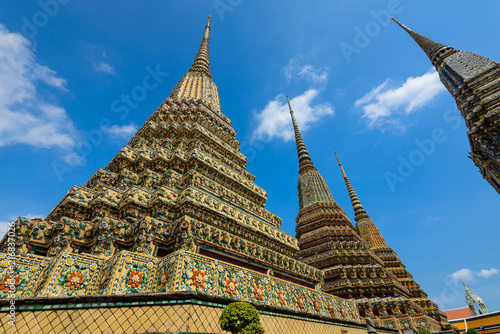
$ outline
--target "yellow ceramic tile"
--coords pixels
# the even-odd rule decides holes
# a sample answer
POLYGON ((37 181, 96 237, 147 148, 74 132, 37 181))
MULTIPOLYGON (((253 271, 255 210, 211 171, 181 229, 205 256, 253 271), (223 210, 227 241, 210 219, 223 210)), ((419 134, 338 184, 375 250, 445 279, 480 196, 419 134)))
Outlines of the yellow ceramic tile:
POLYGON ((44 326, 46 327, 41 328, 41 332, 44 334, 46 334, 53 333, 53 329, 51 325, 50 324, 48 325, 44 326))
POLYGON ((120 323, 117 321, 114 322, 114 323, 110 325, 110 327, 113 332, 117 332, 118 329, 121 328, 120 323))
POLYGON ((65 328, 66 333, 75 333, 76 331, 76 327, 73 323, 69 323, 65 328))
POLYGON ((87 321, 87 320, 90 316, 91 318, 89 310, 83 310, 82 312, 81 310, 80 316, 83 321, 87 321))
POLYGON ((65 328, 65 327, 62 323, 54 327, 53 328, 54 332, 57 333, 61 333, 65 328))
POLYGON ((97 330, 99 326, 94 322, 91 322, 86 324, 87 325, 87 329, 91 332, 93 333, 93 332, 97 330))
POLYGON ((30 331, 34 333, 38 333, 41 332, 41 328, 37 322, 32 322, 34 323, 30 323, 28 327, 29 327, 30 331))
POLYGON ((149 307, 145 312, 148 317, 149 317, 156 312, 153 310, 153 309, 149 307))
POLYGON ((100 326, 107 321, 105 319, 102 315, 103 314, 99 314, 98 316, 96 315, 94 319, 94 322, 99 326, 100 326))
POLYGON ((106 319, 112 314, 112 311, 108 308, 104 309, 101 309, 102 316, 106 319))
POLYGON ((76 328, 76 332, 80 333, 85 330, 86 330, 88 326, 88 322, 84 321, 83 321, 78 324, 79 325, 74 324, 76 328))
POLYGON ((49 311, 47 318, 51 324, 57 323, 58 324, 60 323, 59 316, 57 312, 55 311, 49 311))
POLYGON ((41 315, 40 314, 40 319, 42 319, 38 321, 38 326, 39 324, 40 328, 44 328, 49 322, 49 320, 45 315, 45 314, 41 315))
POLYGON ((5 328, 3 328, 6 334, 17 334, 18 332, 18 328, 15 326, 9 325, 8 323, 3 327, 5 328))
MULTIPOLYGON (((169 330, 171 331, 170 328, 166 328, 165 324, 164 326, 164 321, 160 320, 162 319, 157 319, 157 320, 153 322, 153 326, 155 327, 157 331, 162 332, 169 330)), ((170 319, 166 319, 164 320, 168 320, 170 319)))
POLYGON ((144 328, 146 332, 148 332, 152 325, 152 322, 148 319, 144 320, 146 321, 142 321, 143 328, 144 328))
POLYGON ((138 317, 143 315, 145 311, 146 310, 142 307, 137 307, 133 308, 133 311, 136 316, 138 316, 138 317))
POLYGON ((133 310, 129 308, 127 309, 125 309, 123 313, 127 319, 133 314, 134 314, 133 310))

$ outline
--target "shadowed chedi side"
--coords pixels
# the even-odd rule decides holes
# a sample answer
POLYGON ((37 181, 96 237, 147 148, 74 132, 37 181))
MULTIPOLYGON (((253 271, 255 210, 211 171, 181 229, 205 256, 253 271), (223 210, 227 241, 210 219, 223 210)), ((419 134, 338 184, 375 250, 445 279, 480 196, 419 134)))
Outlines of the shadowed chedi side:
POLYGON ((452 47, 441 44, 413 31, 392 17, 395 22, 409 34, 427 55, 439 74, 440 80, 455 99, 459 110, 464 118, 468 129, 467 133, 471 149, 470 157, 480 170, 483 177, 500 195, 500 64, 487 58, 472 52, 456 50, 452 47))

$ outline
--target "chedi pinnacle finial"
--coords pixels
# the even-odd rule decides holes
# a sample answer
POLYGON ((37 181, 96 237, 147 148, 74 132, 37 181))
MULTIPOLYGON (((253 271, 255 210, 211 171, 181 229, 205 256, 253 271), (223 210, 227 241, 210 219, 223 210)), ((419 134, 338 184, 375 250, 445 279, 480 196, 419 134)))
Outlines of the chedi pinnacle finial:
POLYGON ((200 71, 206 74, 211 77, 210 65, 209 52, 209 41, 211 16, 209 16, 208 19, 201 45, 192 66, 190 70, 193 71, 200 71))
POLYGON ((297 125, 291 105, 288 96, 286 96, 291 116, 293 125, 296 143, 299 162, 299 173, 301 174, 307 171, 312 169, 316 170, 316 169, 310 157, 297 125))
POLYGON ((409 33, 412 30, 410 29, 406 26, 397 20, 393 17, 391 17, 391 21, 392 20, 395 22, 402 28, 409 33))
POLYGON ((395 22, 413 38, 426 54, 431 61, 433 65, 437 68, 445 58, 457 51, 453 48, 436 42, 431 39, 412 30, 397 20, 393 16, 391 19, 395 22))
POLYGON ((368 214, 366 212, 355 192, 348 178, 340 161, 336 152, 334 152, 335 155, 342 173, 346 186, 348 190, 351 201, 355 214, 355 219, 357 222, 363 218, 370 218, 368 214))

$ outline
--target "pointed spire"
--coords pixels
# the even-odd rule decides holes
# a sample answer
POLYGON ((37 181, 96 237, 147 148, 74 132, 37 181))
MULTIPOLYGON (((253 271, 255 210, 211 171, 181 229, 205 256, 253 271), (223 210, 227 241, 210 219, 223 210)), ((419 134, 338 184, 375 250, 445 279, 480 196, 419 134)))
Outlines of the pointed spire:
POLYGON ((211 17, 209 16, 202 41, 199 50, 191 67, 178 83, 177 83, 169 96, 169 99, 174 99, 178 101, 197 101, 202 103, 211 110, 217 113, 221 113, 220 101, 217 86, 213 81, 210 69, 209 48, 210 23, 211 17))
POLYGON ((337 152, 334 152, 336 157, 346 184, 354 211, 355 211, 355 219, 357 222, 362 219, 365 218, 370 218, 368 214, 366 212, 355 192, 350 182, 336 153, 337 152))
POLYGON ((465 290, 465 294, 466 296, 471 292, 468 288, 463 281, 462 279, 461 281, 463 285, 465 290))
POLYGON ((209 16, 208 19, 201 45, 191 68, 190 71, 200 71, 206 73, 211 78, 210 64, 209 53, 209 42, 210 26, 211 16, 209 16))
POLYGON ((403 24, 398 21, 393 17, 391 19, 394 21, 413 38, 426 54, 431 61, 433 65, 437 68, 445 58, 457 51, 453 48, 436 42, 430 39, 425 36, 413 31, 403 24))
POLYGON ((299 162, 299 175, 309 170, 316 170, 316 169, 310 157, 297 125, 291 105, 289 100, 288 95, 286 96, 291 116, 294 129, 296 143, 299 162))

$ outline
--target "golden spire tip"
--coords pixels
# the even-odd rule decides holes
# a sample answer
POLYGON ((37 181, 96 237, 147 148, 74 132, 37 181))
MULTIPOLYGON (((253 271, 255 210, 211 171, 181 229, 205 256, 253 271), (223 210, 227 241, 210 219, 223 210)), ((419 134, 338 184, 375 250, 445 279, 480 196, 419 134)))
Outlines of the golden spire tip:
POLYGON ((339 165, 339 166, 343 165, 340 163, 340 161, 336 152, 334 152, 335 155, 339 165))
POLYGON ((411 32, 411 29, 406 26, 393 17, 391 17, 391 21, 392 20, 396 23, 402 28, 409 33, 411 32))
POLYGON ((290 112, 291 113, 293 114, 293 112, 289 99, 287 94, 286 96, 290 112))

